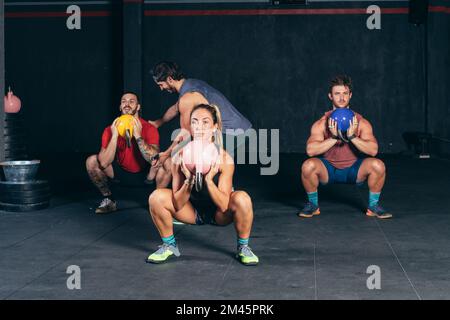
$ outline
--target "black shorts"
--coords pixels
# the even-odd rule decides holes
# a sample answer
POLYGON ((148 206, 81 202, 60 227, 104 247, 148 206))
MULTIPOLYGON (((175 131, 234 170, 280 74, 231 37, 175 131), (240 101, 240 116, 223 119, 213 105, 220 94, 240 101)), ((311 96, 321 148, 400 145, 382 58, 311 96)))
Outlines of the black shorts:
POLYGON ((217 209, 217 207, 212 201, 208 200, 195 200, 191 198, 190 201, 194 209, 196 217, 195 220, 195 224, 198 225, 209 224, 218 225, 215 221, 215 216, 217 209))
POLYGON ((125 170, 116 162, 118 161, 113 161, 112 166, 114 172, 114 176, 113 181, 122 185, 127 186, 143 186, 147 185, 147 178, 150 168, 150 163, 141 171, 136 173, 132 173, 125 170))

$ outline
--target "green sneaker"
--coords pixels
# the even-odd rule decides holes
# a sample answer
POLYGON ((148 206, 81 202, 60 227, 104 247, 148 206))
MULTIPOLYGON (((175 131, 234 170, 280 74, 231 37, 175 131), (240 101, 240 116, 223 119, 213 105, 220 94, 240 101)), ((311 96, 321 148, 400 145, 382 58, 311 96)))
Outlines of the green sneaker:
POLYGON ((236 255, 236 258, 243 264, 247 266, 256 265, 259 263, 259 258, 252 252, 251 248, 247 245, 243 245, 238 247, 238 251, 236 255))
POLYGON ((174 256, 179 257, 180 253, 177 246, 174 246, 164 243, 158 247, 160 248, 149 256, 146 260, 147 263, 153 263, 157 264, 166 262, 170 257, 174 256))

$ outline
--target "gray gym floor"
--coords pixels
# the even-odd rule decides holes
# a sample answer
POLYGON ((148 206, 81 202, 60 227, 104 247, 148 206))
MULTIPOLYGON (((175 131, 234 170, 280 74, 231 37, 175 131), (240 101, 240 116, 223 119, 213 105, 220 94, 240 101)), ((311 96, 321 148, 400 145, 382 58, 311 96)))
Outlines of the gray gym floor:
POLYGON ((260 258, 260 265, 253 267, 242 266, 234 257, 236 243, 234 227, 176 225, 175 230, 182 256, 162 265, 147 264, 143 261, 161 242, 147 211, 146 203, 147 190, 120 188, 116 195, 121 209, 113 214, 99 216, 92 212, 100 199, 79 170, 80 180, 75 188, 76 180, 55 185, 51 207, 40 211, 25 213, 0 212, 0 298, 8 299, 290 299, 450 299, 450 178, 449 161, 437 159, 420 160, 409 157, 385 157, 389 177, 380 202, 394 214, 392 220, 380 220, 366 217, 363 212, 367 199, 367 187, 345 186, 332 186, 319 189, 319 201, 322 214, 312 219, 302 220, 295 215, 306 199, 298 178, 302 155, 286 155, 282 157, 280 174, 270 177, 259 176, 257 167, 239 167, 235 185, 246 190, 253 198, 255 218, 250 245, 260 258), (81 271, 81 289, 68 290, 66 269, 72 265, 79 266, 81 271), (368 266, 379 266, 381 289, 368 290, 368 266))

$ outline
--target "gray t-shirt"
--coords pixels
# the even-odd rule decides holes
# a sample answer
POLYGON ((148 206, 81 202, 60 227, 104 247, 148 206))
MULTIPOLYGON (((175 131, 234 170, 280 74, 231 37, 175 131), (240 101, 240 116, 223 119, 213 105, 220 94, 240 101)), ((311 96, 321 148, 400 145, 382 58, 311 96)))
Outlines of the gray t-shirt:
POLYGON ((226 129, 241 129, 245 131, 253 126, 252 125, 249 120, 242 115, 229 101, 223 94, 203 81, 194 79, 185 79, 179 93, 179 98, 188 92, 197 92, 201 94, 205 97, 209 104, 217 105, 221 113, 222 119, 223 133, 227 133, 226 129))

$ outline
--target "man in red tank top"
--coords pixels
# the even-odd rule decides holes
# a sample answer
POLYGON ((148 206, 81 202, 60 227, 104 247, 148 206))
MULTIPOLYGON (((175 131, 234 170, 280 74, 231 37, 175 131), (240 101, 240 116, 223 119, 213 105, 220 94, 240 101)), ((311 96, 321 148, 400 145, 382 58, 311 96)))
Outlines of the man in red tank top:
POLYGON ((311 134, 307 142, 306 151, 309 158, 303 164, 301 170, 301 179, 308 197, 308 202, 298 215, 304 218, 309 218, 320 214, 320 209, 318 203, 318 189, 319 183, 323 185, 335 183, 360 184, 367 180, 369 189, 369 204, 366 215, 383 219, 389 218, 393 216, 379 205, 378 201, 386 178, 386 171, 384 163, 379 159, 375 158, 378 152, 378 144, 373 132, 370 122, 357 113, 350 122, 350 126, 346 133, 348 138, 343 141, 338 133, 336 122, 328 116, 337 108, 348 108, 352 94, 352 86, 351 79, 344 75, 335 77, 331 82, 328 96, 333 105, 333 110, 325 113, 323 117, 314 123, 311 129, 311 134))
POLYGON ((159 153, 159 135, 157 129, 139 116, 139 112, 141 108, 136 94, 128 92, 122 96, 120 107, 121 115, 132 115, 134 120, 132 137, 129 146, 125 137, 120 136, 117 128, 118 118, 115 119, 111 126, 105 127, 102 137, 101 151, 97 154, 89 156, 86 161, 86 166, 89 177, 93 183, 104 197, 100 205, 95 212, 100 214, 111 212, 117 210, 116 202, 108 185, 108 178, 117 180, 126 184, 143 184, 148 181, 150 166, 149 164, 154 156, 159 153))

